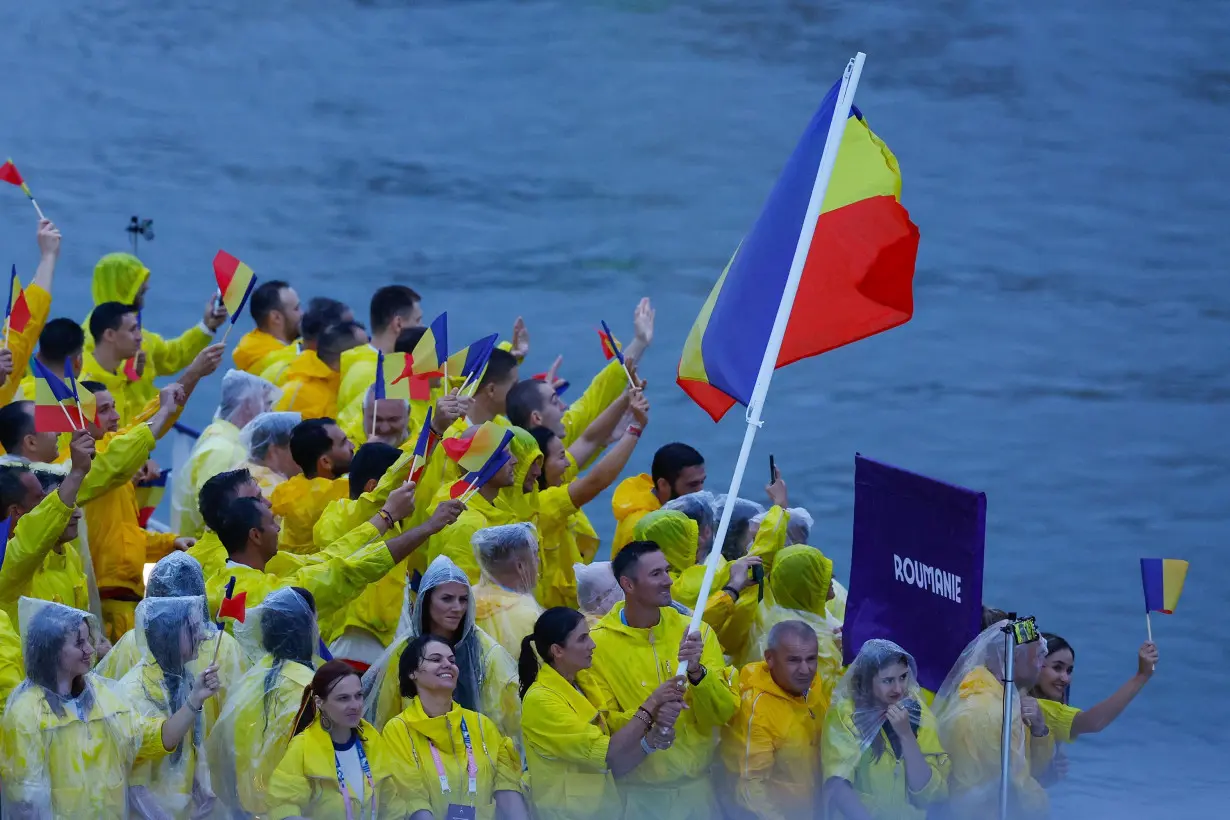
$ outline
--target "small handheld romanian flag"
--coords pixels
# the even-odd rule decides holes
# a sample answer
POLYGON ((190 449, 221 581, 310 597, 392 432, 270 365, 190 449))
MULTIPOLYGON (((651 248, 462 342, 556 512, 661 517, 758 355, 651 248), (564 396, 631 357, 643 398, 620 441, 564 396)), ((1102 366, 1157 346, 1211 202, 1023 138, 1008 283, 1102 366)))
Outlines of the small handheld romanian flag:
POLYGON ((605 321, 602 321, 599 333, 602 344, 603 353, 607 361, 614 359, 618 359, 622 365, 624 362, 622 351, 622 345, 616 340, 605 321))
POLYGON ((226 589, 226 594, 219 606, 217 616, 220 627, 222 621, 228 618, 244 624, 246 617, 246 591, 234 595, 235 579, 233 575, 226 589))
POLYGON ((0 180, 16 186, 20 187, 27 196, 31 196, 30 190, 10 157, 3 165, 0 165, 0 180))
POLYGON ((447 439, 442 443, 446 454, 465 471, 466 475, 452 486, 450 493, 452 498, 458 498, 470 489, 478 489, 499 472, 511 457, 508 447, 513 437, 512 430, 494 422, 489 421, 476 428, 471 428, 462 437, 447 439))
POLYGON ((413 467, 410 479, 415 482, 419 481, 427 465, 427 460, 432 448, 432 441, 434 434, 431 428, 434 408, 428 407, 425 419, 419 433, 412 453, 413 467))
POLYGON ((162 470, 159 475, 136 484, 136 492, 138 504, 138 523, 143 528, 147 527, 153 514, 163 498, 171 470, 162 470))
POLYGON ((498 334, 492 334, 469 344, 451 355, 447 359, 447 368, 451 379, 469 380, 473 376, 479 379, 498 340, 498 334))
POLYGON ((97 417, 97 400, 94 394, 87 388, 79 388, 72 369, 71 361, 65 361, 65 378, 71 389, 78 408, 81 419, 92 424, 97 427, 101 426, 97 417))
POLYGON ((73 432, 82 428, 82 419, 73 390, 56 375, 50 371, 36 359, 31 359, 32 373, 35 379, 35 398, 34 419, 36 432, 73 432))
POLYGON ((408 355, 404 353, 393 353, 387 354, 378 350, 376 373, 373 387, 375 400, 394 399, 410 400, 411 396, 411 384, 412 374, 408 355))
POLYGON ((431 324, 423 334, 411 353, 413 375, 423 377, 442 377, 448 356, 447 337, 447 314, 442 312, 431 324))
POLYGON ((223 250, 218 250, 213 263, 217 285, 224 304, 229 314, 232 325, 236 322, 256 282, 256 277, 252 268, 223 250))
POLYGON ((11 271, 5 317, 7 332, 20 333, 24 331, 31 317, 29 307, 14 264, 11 271))
POLYGON ((1173 614, 1182 591, 1189 564, 1186 560, 1174 559, 1157 559, 1141 559, 1141 566, 1146 612, 1160 612, 1164 614, 1173 614))

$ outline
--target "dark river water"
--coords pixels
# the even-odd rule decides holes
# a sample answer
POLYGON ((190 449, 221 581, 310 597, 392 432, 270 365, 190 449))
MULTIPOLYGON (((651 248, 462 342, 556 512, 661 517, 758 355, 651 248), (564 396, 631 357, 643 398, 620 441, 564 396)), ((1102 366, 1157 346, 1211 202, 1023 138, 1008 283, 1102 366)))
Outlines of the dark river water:
MULTIPOLYGON (((898 330, 777 373, 753 464, 775 452, 793 493, 818 518, 814 541, 848 570, 855 451, 989 493, 986 601, 1031 614, 1079 648, 1073 702, 1090 706, 1130 676, 1144 631, 1138 558, 1187 557, 1193 566, 1177 615, 1153 618, 1161 659, 1155 679, 1115 726, 1070 748, 1071 778, 1053 794, 1062 816, 1211 817, 1230 791, 1230 706, 1224 693, 1230 656, 1215 621, 1228 599, 1230 423, 1230 193, 1230 3, 1090 0, 1073 3, 754 1, 401 2, 67 0, 7 5, 0 60, 5 89, 0 140, 66 238, 53 315, 84 316, 93 261, 128 244, 123 229, 134 212, 154 219, 157 239, 141 252, 154 273, 146 325, 173 333, 196 321, 211 290, 210 258, 224 246, 265 276, 289 279, 304 294, 346 298, 363 319, 371 290, 394 279, 424 292, 427 315, 449 309, 456 339, 509 328, 520 313, 532 329, 534 371, 566 352, 565 375, 582 382, 601 362, 592 328, 603 317, 628 338, 635 301, 648 294, 657 305, 658 335, 646 365, 654 411, 637 467, 663 442, 685 438, 706 452, 713 488, 724 490, 743 430, 739 412, 716 427, 672 384, 679 350, 702 300, 758 209, 812 110, 856 49, 869 53, 857 102, 903 166, 905 203, 922 229, 914 321, 898 330)), ((33 212, 14 189, 0 201, 0 241, 27 276, 35 261, 33 212)), ((214 391, 207 385, 186 418, 203 426, 214 391)), ((600 531, 612 531, 605 496, 592 509, 600 531)))

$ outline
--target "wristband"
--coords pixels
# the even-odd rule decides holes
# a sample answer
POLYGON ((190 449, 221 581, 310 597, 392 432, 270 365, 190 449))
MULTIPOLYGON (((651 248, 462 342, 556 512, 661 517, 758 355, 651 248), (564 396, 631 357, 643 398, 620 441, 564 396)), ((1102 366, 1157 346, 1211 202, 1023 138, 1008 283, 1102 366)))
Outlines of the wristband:
POLYGON ((634 714, 634 717, 639 719, 648 727, 652 726, 652 717, 648 711, 643 707, 639 707, 634 714))
POLYGON ((640 741, 640 746, 642 750, 646 756, 650 755, 657 750, 648 743, 646 737, 642 737, 640 741))
POLYGON ((722 592, 727 592, 737 603, 741 594, 731 586, 727 585, 722 588, 722 592))
POLYGON ((698 686, 703 680, 707 673, 707 669, 702 665, 700 664, 696 680, 692 680, 692 674, 690 671, 687 675, 687 679, 692 686, 698 686))
POLYGON ((385 523, 387 529, 392 529, 394 525, 394 521, 391 515, 386 510, 382 509, 377 512, 378 514, 385 523))
POLYGON ((643 432, 643 428, 639 426, 635 425, 629 425, 626 429, 627 434, 635 437, 640 438, 643 432))

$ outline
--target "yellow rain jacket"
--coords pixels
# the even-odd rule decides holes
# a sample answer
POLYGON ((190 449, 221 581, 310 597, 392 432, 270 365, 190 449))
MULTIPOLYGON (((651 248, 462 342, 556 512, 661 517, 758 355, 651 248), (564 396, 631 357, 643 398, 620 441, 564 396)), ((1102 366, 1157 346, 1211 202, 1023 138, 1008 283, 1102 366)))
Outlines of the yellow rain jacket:
POLYGON ((340 382, 340 373, 331 369, 320 360, 315 351, 307 350, 298 355, 286 370, 284 378, 278 384, 282 387, 283 392, 274 409, 278 411, 292 411, 301 413, 304 420, 315 418, 332 418, 337 415, 338 407, 337 395, 340 382))
MULTIPOLYGON (((621 780, 628 817, 679 820, 709 820, 713 796, 708 774, 714 754, 716 731, 733 717, 740 701, 733 681, 729 679, 721 648, 712 630, 703 626, 702 664, 707 671, 698 686, 688 685, 685 697, 690 708, 682 712, 675 725, 676 739, 671 749, 657 752, 621 780)), ((610 731, 615 732, 631 721, 636 710, 663 681, 674 675, 678 662, 678 650, 691 619, 672 608, 662 608, 659 624, 650 629, 634 629, 623 623, 623 602, 618 603, 591 632, 596 646, 592 667, 577 676, 583 691, 604 715, 610 731)))
MULTIPOLYGON (((167 341, 158 334, 142 328, 142 347, 146 355, 146 364, 141 379, 130 383, 122 368, 114 374, 103 369, 93 357, 94 341, 89 331, 89 317, 83 324, 85 331, 85 352, 83 368, 78 380, 94 380, 105 384, 115 400, 122 426, 129 424, 143 405, 158 396, 154 381, 158 377, 177 374, 189 365, 197 355, 213 341, 213 336, 196 324, 174 339, 167 341)), ((112 253, 102 257, 93 271, 92 294, 95 305, 110 302, 132 303, 150 272, 136 257, 126 253, 112 253)))
MULTIPOLYGON (((24 291, 30 314, 30 318, 25 328, 20 332, 9 333, 5 344, 12 353, 13 370, 0 387, 0 408, 12 402, 22 384, 29 361, 34 353, 35 346, 48 318, 51 301, 50 293, 40 286, 31 283, 25 287, 24 291)), ((29 380, 33 387, 33 379, 29 380)))
POLYGON ((241 337, 232 353, 233 360, 237 368, 253 375, 259 376, 266 370, 279 363, 288 364, 299 353, 295 343, 286 344, 272 335, 258 329, 253 329, 241 337))
MULTIPOLYGON (((221 710, 226 705, 228 693, 249 666, 247 657, 237 641, 228 633, 222 632, 202 644, 199 657, 187 663, 186 668, 195 678, 203 672, 213 659, 215 641, 220 640, 217 663, 219 670, 220 687, 216 696, 206 701, 203 708, 206 731, 215 723, 221 710)), ((143 661, 135 629, 124 634, 93 670, 95 674, 113 681, 121 681, 143 661)))
POLYGON ((75 702, 89 706, 83 715, 71 705, 62 706, 58 713, 48 703, 46 692, 39 685, 25 684, 12 696, 0 727, 3 745, 0 767, 6 815, 67 818, 128 818, 127 797, 130 771, 134 763, 166 756, 161 735, 163 721, 145 718, 132 706, 99 681, 86 679, 92 697, 80 696, 75 702))
MULTIPOLYGON (((294 738, 268 782, 267 803, 270 807, 267 817, 271 820, 300 817, 310 820, 335 820, 349 816, 339 786, 335 753, 331 736, 321 727, 319 718, 294 738)), ((365 781, 357 786, 364 790, 362 802, 357 798, 356 785, 347 781, 350 804, 349 812, 356 818, 375 820, 404 820, 416 811, 431 808, 426 800, 413 805, 395 788, 394 767, 405 765, 393 757, 376 729, 365 721, 359 726, 359 739, 370 768, 376 794, 374 802, 365 781), (376 807, 375 816, 371 814, 373 803, 376 807)))
MULTIPOLYGON (((429 541, 427 554, 428 564, 440 555, 446 555, 465 573, 473 585, 480 580, 480 569, 471 544, 471 538, 478 530, 488 527, 516 523, 522 520, 517 514, 499 504, 499 497, 495 506, 479 493, 475 493, 466 503, 466 508, 454 523, 432 537, 429 541)), ((436 497, 436 504, 449 498, 449 487, 441 487, 436 497)))
MULTIPOLYGON (((878 758, 873 748, 862 749, 862 733, 853 720, 854 700, 846 699, 830 707, 824 722, 821 746, 822 769, 825 778, 839 778, 848 781, 874 820, 926 820, 928 807, 942 802, 948 793, 949 759, 939 741, 935 718, 925 703, 919 701, 922 712, 917 738, 920 749, 931 770, 931 778, 921 791, 913 792, 908 788, 904 762, 897 758, 883 728, 878 735, 884 748, 878 758)), ((838 820, 845 816, 834 807, 830 807, 830 820, 838 820)), ((997 817, 994 808, 986 818, 997 817)))
POLYGON ((514 592, 500 586, 489 579, 485 579, 471 589, 475 599, 477 626, 495 639, 514 658, 520 657, 522 639, 533 632, 535 623, 543 611, 532 595, 514 592))
POLYGON ((828 697, 841 677, 843 665, 841 649, 827 615, 827 595, 832 578, 833 564, 821 551, 807 545, 793 545, 781 551, 768 578, 765 600, 760 603, 755 612, 755 621, 745 653, 739 659, 744 664, 763 659, 769 633, 777 623, 788 620, 801 620, 810 625, 816 633, 819 646, 818 685, 828 697))
POLYGON ((3 717, 5 707, 10 696, 24 678, 24 666, 20 639, 7 613, 0 608, 0 718, 3 717))
MULTIPOLYGON (((191 729, 182 742, 180 758, 173 761, 170 754, 137 762, 129 775, 129 788, 147 790, 158 807, 163 809, 179 820, 187 820, 193 814, 194 780, 206 785, 209 781, 207 773, 197 773, 198 765, 204 766, 204 755, 199 754, 204 744, 204 735, 211 723, 203 722, 202 737, 194 737, 195 727, 191 729)), ((148 720, 153 719, 164 720, 171 715, 161 669, 154 662, 140 662, 116 688, 116 693, 148 720)), ((212 650, 212 646, 206 643, 201 650, 212 650)), ((130 799, 138 800, 143 799, 130 794, 130 799)))
POLYGON ((574 563, 588 563, 593 554, 583 555, 580 546, 581 540, 587 535, 579 531, 574 516, 580 510, 572 503, 567 484, 538 492, 539 577, 536 598, 543 607, 566 606, 575 608, 577 604, 576 580, 573 569, 574 563))
MULTIPOLYGON (((520 736, 521 708, 517 662, 489 635, 480 629, 475 629, 478 639, 482 672, 479 696, 479 703, 482 713, 493 719, 506 737, 515 738, 520 736)), ((375 726, 382 727, 387 738, 387 722, 410 706, 412 700, 402 697, 397 672, 397 665, 403 650, 410 641, 409 636, 402 636, 393 643, 389 651, 390 666, 379 680, 379 688, 370 695, 376 700, 373 710, 375 726)))
MULTIPOLYGON (((407 575, 417 570, 420 574, 426 570, 426 550, 421 548, 416 550, 384 577, 369 586, 339 616, 333 624, 321 627, 327 643, 331 643, 341 637, 347 628, 358 628, 370 633, 386 647, 394 640, 404 600, 407 575)), ((359 499, 340 498, 329 503, 313 529, 315 549, 325 550, 355 527, 369 520, 378 513, 392 491, 407 481, 413 461, 413 457, 408 454, 400 458, 380 480, 372 492, 363 493, 359 499)), ((429 485, 428 471, 424 471, 422 479, 416 487, 416 511, 407 522, 400 522, 382 538, 386 541, 421 523, 435 509, 426 501, 434 496, 435 488, 429 485)), ((440 456, 433 452, 432 459, 440 456)))
POLYGON ((349 496, 349 483, 346 477, 331 479, 319 477, 309 479, 301 474, 287 479, 275 489, 271 496, 272 513, 283 522, 278 545, 279 550, 300 554, 309 554, 317 550, 313 536, 313 530, 330 503, 349 496))
POLYGON ((374 384, 378 358, 378 350, 368 343, 343 352, 341 356, 340 369, 340 380, 338 392, 338 407, 345 411, 357 403, 361 418, 363 401, 369 388, 374 384))
POLYGON ((612 498, 612 509, 616 522, 616 529, 611 548, 611 556, 612 560, 626 544, 634 540, 634 530, 637 524, 646 514, 661 508, 661 504, 654 493, 654 484, 649 474, 640 474, 625 479, 617 486, 612 498))
POLYGON ((286 481, 287 477, 269 467, 249 461, 245 461, 239 467, 248 470, 252 477, 257 483, 265 499, 270 500, 275 489, 286 481))
MULTIPOLYGON (((972 670, 960 684, 957 696, 961 702, 954 712, 948 731, 950 735, 946 748, 951 760, 949 787, 951 797, 950 810, 953 820, 978 820, 996 815, 1001 765, 1001 737, 1004 694, 1003 684, 983 665, 972 670)), ((1012 724, 1010 769, 1012 818, 1041 818, 1049 815, 1049 802, 1046 792, 1030 773, 1043 771, 1054 753, 1054 734, 1035 739, 1020 720, 1019 699, 1013 698, 1018 712, 1012 724)))
MULTIPOLYGON (((145 563, 154 563, 173 550, 176 533, 153 533, 138 525, 139 506, 135 487, 130 480, 121 483, 114 489, 82 505, 93 549, 92 554, 98 587, 103 598, 104 617, 109 639, 114 642, 135 625, 132 620, 135 603, 144 593, 143 570, 145 563), (114 592, 109 600, 108 589, 114 592)), ((102 454, 116 450, 120 459, 138 462, 130 477, 149 456, 155 445, 154 434, 146 424, 138 424, 128 431, 118 434, 109 434, 96 444, 96 452, 102 454)))
POLYGON ((223 570, 228 559, 228 555, 225 548, 221 543, 217 533, 206 529, 195 545, 187 550, 187 554, 197 560, 201 565, 204 577, 207 579, 223 570))
POLYGON ((70 520, 74 509, 65 505, 56 491, 52 491, 30 512, 22 516, 11 534, 0 564, 0 607, 13 619, 17 619, 18 599, 23 596, 50 600, 86 611, 90 610, 87 580, 79 553, 69 544, 60 544, 59 540, 70 520))
POLYGON ((821 732, 829 703, 827 694, 814 686, 804 698, 789 694, 774 681, 767 664, 763 661, 745 666, 740 673, 741 702, 734 719, 723 729, 720 752, 727 771, 736 779, 733 790, 736 803, 762 820, 788 820, 813 817, 821 785, 819 759, 821 732))
POLYGON ((268 785, 289 744, 305 687, 311 683, 314 673, 308 666, 292 661, 282 662, 275 675, 273 657, 266 654, 258 660, 236 685, 220 718, 207 740, 207 757, 211 775, 217 783, 216 793, 224 803, 237 798, 242 809, 251 814, 264 815, 271 807, 268 785))
POLYGON ((199 538, 205 527, 199 511, 198 502, 200 489, 207 480, 219 474, 239 467, 247 458, 248 454, 240 439, 241 429, 227 420, 216 418, 204 429, 192 450, 187 463, 176 473, 173 485, 173 510, 175 518, 171 525, 180 536, 199 538))
POLYGON ((375 527, 366 522, 347 534, 342 541, 330 548, 330 556, 325 560, 306 564, 293 573, 278 575, 228 561, 220 573, 207 577, 206 592, 211 612, 216 612, 231 577, 236 578, 235 593, 247 592, 246 604, 249 608, 259 605, 268 595, 279 589, 297 586, 308 590, 315 598, 318 619, 326 624, 369 584, 377 581, 394 568, 392 556, 375 527))
POLYGON ((1072 724, 1074 719, 1082 710, 1063 703, 1047 699, 1039 698, 1038 703, 1044 716, 1051 733, 1057 742, 1072 743, 1074 739, 1072 735, 1072 724))
POLYGON ((543 455, 536 440, 529 432, 519 427, 512 426, 513 437, 508 446, 509 451, 516 461, 513 485, 500 490, 495 501, 496 506, 504 509, 515 517, 516 521, 536 524, 538 515, 538 488, 535 482, 527 492, 523 489, 529 473, 535 462, 541 463, 543 455))
POLYGON ((535 681, 526 692, 522 708, 522 734, 528 766, 533 807, 539 820, 570 820, 583 817, 595 820, 620 820, 623 816, 623 805, 607 765, 610 736, 601 713, 596 706, 549 665, 542 664, 535 681))
POLYGON ((414 698, 403 712, 389 721, 382 734, 387 751, 403 764, 397 767, 399 792, 415 807, 426 808, 428 803, 436 818, 443 818, 449 803, 474 805, 477 820, 495 820, 494 793, 498 791, 520 792, 521 762, 512 740, 503 736, 494 722, 487 717, 454 704, 447 714, 433 718, 425 714, 418 699, 414 698), (470 736, 472 754, 477 767, 477 793, 469 796, 467 786, 467 756, 460 725, 464 719, 470 736), (431 752, 432 744, 437 750, 450 785, 450 793, 444 794, 431 752))

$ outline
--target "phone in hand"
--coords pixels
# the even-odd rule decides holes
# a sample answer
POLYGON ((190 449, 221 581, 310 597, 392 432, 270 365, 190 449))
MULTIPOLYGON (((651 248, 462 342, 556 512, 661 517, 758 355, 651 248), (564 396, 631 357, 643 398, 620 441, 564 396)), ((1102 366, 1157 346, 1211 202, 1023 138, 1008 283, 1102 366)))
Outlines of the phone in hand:
POLYGON ((777 472, 775 464, 775 460, 774 455, 770 454, 769 458, 770 474, 770 484, 775 482, 777 478, 777 472))
POLYGON ((751 568, 753 581, 758 584, 758 602, 762 602, 764 598, 765 580, 764 569, 763 565, 756 565, 751 568))

